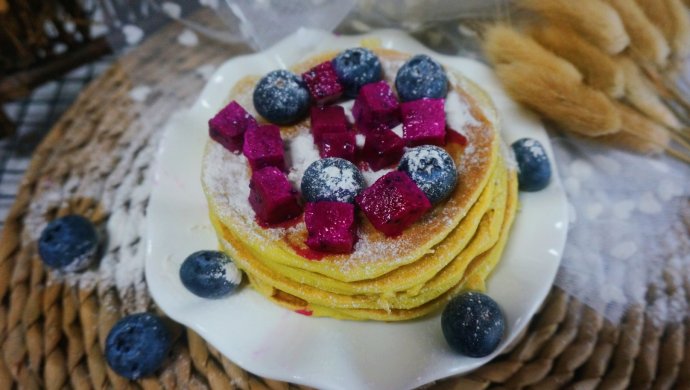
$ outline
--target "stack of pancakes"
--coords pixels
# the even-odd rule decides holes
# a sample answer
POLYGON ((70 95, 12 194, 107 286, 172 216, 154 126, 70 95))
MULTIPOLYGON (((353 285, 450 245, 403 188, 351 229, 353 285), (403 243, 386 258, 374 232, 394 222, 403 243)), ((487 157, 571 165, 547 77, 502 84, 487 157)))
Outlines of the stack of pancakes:
MULTIPOLYGON (((463 290, 483 290, 485 280, 499 260, 515 215, 517 203, 517 180, 515 171, 507 166, 501 153, 497 114, 488 96, 472 82, 457 74, 452 74, 451 86, 467 105, 468 111, 476 120, 464 128, 468 144, 449 143, 444 147, 454 159, 458 170, 458 184, 450 196, 397 237, 387 237, 373 227, 362 213, 358 213, 358 241, 352 254, 324 254, 312 252, 305 244, 307 232, 302 218, 289 226, 269 228, 260 227, 247 200, 251 171, 245 158, 228 151, 213 141, 209 141, 204 157, 202 179, 209 206, 211 220, 218 236, 221 248, 245 271, 253 288, 275 302, 301 313, 347 319, 395 321, 416 318, 442 308, 451 297, 463 290)), ((252 104, 251 94, 259 76, 243 78, 233 89, 230 96, 258 118, 252 104)), ((382 63, 386 80, 391 84, 397 69, 409 55, 388 50, 375 49, 382 63)), ((291 140, 309 130, 309 119, 281 129, 286 148, 297 147, 291 140)), ((330 53, 306 61, 293 69, 297 74, 337 54, 330 53)))

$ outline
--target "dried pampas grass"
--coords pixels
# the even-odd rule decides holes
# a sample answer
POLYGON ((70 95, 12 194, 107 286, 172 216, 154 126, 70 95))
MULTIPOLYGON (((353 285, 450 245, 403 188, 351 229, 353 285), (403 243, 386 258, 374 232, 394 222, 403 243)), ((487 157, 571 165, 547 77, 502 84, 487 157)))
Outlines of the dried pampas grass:
POLYGON ((630 43, 630 39, 617 12, 610 6, 600 0, 518 0, 516 3, 518 7, 534 11, 551 21, 554 25, 567 26, 577 32, 587 40, 609 54, 617 54, 623 51, 630 43))
POLYGON ((629 103, 658 123, 669 127, 673 129, 680 129, 682 126, 677 118, 673 113, 661 100, 657 93, 648 82, 640 69, 630 58, 624 57, 619 57, 617 61, 625 75, 625 96, 629 103))
POLYGON ((507 26, 498 24, 490 27, 485 31, 484 38, 484 51, 493 64, 528 63, 540 67, 546 71, 558 74, 567 79, 579 82, 582 80, 582 76, 576 68, 570 63, 558 57, 541 46, 530 37, 515 30, 507 26))
POLYGON ((671 50, 668 43, 660 30, 649 19, 641 8, 633 0, 604 0, 609 4, 617 11, 630 38, 630 45, 628 50, 636 58, 659 67, 665 67, 671 50))
POLYGON ((585 83, 594 88, 603 92, 612 97, 618 98, 624 95, 625 80, 623 72, 615 61, 609 56, 598 48, 582 38, 576 33, 568 28, 553 26, 534 27, 529 34, 539 43, 559 56, 570 62, 583 74, 585 83))
POLYGON ((557 123, 567 130, 591 137, 600 136, 617 132, 621 124, 618 112, 613 104, 605 94, 587 87, 581 83, 564 78, 561 74, 545 71, 540 67, 525 63, 496 65, 496 72, 510 95, 515 99, 557 123))

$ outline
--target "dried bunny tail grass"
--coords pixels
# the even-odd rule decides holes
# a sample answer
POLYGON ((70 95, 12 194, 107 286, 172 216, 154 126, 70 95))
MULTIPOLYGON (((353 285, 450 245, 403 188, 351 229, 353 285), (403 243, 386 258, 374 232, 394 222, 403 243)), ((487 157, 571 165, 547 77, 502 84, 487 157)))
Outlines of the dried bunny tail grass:
POLYGON ((673 46, 674 34, 674 27, 672 22, 673 18, 668 7, 666 2, 663 0, 635 0, 638 5, 648 17, 650 21, 656 25, 662 33, 669 45, 673 46))
POLYGON ((548 51, 527 35, 521 33, 512 28, 502 24, 498 24, 487 28, 484 33, 483 48, 490 61, 495 65, 517 63, 526 63, 541 67, 543 71, 556 73, 569 80, 579 82, 582 80, 582 76, 576 68, 572 64, 565 60, 548 51))
POLYGON ((618 102, 615 107, 621 120, 621 131, 615 134, 605 136, 598 138, 604 142, 616 145, 639 153, 648 154, 656 154, 661 153, 670 148, 670 139, 666 130, 648 119, 634 110, 618 102))
POLYGON ((609 56, 598 48, 582 38, 569 28, 553 26, 534 27, 530 32, 531 36, 542 45, 556 54, 572 63, 583 74, 585 83, 596 89, 601 91, 612 97, 618 98, 624 95, 625 80, 623 72, 615 61, 609 56))
POLYGON ((640 69, 630 58, 620 56, 617 60, 625 75, 625 96, 629 103, 654 120, 665 126, 675 129, 679 129, 683 127, 678 119, 673 113, 662 101, 659 96, 653 88, 648 82, 640 69))
POLYGON ((576 31, 586 39, 604 51, 610 54, 617 54, 623 51, 630 43, 630 39, 617 12, 609 5, 599 0, 518 0, 516 3, 518 7, 524 8, 540 14, 556 25, 567 26, 576 31))
POLYGON ((673 39, 670 41, 672 46, 675 58, 684 59, 690 55, 690 16, 685 6, 681 2, 680 0, 663 0, 659 2, 665 1, 671 17, 671 22, 673 26, 673 39))
POLYGON ((667 41, 662 33, 649 19, 643 10, 634 1, 628 0, 604 0, 609 4, 617 11, 630 38, 630 43, 629 50, 635 57, 640 59, 644 62, 651 63, 659 67, 665 67, 668 62, 668 58, 671 50, 667 41))
POLYGON ((592 89, 581 83, 569 80, 559 74, 546 71, 538 66, 522 63, 497 65, 496 73, 509 93, 513 98, 557 123, 565 129, 579 134, 594 137, 614 133, 620 129, 620 118, 616 108, 607 96, 601 92, 592 89))

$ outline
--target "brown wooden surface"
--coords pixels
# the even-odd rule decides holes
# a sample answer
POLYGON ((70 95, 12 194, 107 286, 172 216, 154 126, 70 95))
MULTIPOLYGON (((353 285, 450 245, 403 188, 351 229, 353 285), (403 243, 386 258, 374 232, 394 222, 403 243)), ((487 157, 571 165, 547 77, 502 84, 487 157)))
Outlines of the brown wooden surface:
MULTIPOLYGON (((202 38, 198 47, 186 48, 175 43, 181 27, 171 25, 126 56, 83 92, 76 103, 59 121, 36 152, 0 239, 0 389, 23 388, 200 388, 285 389, 295 386, 257 377, 232 364, 193 332, 176 325, 176 342, 170 358, 158 375, 132 383, 118 376, 107 367, 103 355, 104 339, 115 320, 135 310, 131 301, 142 298, 152 312, 156 309, 147 296, 136 298, 136 287, 120 289, 99 285, 77 287, 51 281, 36 253, 35 227, 59 215, 78 211, 102 225, 112 217, 134 222, 137 227, 145 217, 147 195, 136 195, 145 185, 152 157, 164 124, 171 114, 193 102, 206 81, 194 71, 202 64, 218 64, 229 57, 245 52, 247 48, 223 46, 202 38), (152 92, 143 103, 134 103, 128 95, 133 86, 152 85, 152 92)), ((659 325, 647 316, 645 306, 629 309, 621 326, 614 326, 590 309, 555 287, 519 342, 509 352, 471 374, 438 382, 431 387, 445 389, 524 388, 622 389, 627 388, 690 388, 690 324, 686 314, 684 322, 659 325)), ((109 256, 144 255, 136 236, 117 246, 109 256)), ((683 284, 669 287, 690 301, 690 283, 686 280, 683 284)), ((677 234, 688 234, 688 215, 685 226, 677 234)))

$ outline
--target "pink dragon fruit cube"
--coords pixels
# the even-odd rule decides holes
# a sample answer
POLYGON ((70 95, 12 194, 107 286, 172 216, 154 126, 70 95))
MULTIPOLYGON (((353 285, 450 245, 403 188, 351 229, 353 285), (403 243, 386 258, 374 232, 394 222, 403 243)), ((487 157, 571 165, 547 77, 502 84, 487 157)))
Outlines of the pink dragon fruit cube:
POLYGON ((276 167, 271 166, 253 171, 249 186, 250 187, 249 202, 255 213, 258 222, 263 225, 275 224, 286 221, 300 215, 302 209, 299 203, 298 192, 293 190, 287 176, 276 167))
POLYGON ((337 75, 331 61, 327 61, 318 65, 306 72, 302 74, 302 78, 306 85, 313 100, 320 106, 338 99, 342 94, 344 90, 338 79, 337 75))
POLYGON ((366 136, 365 142, 362 151, 362 159, 367 162, 372 170, 377 171, 390 165, 398 162, 404 153, 404 141, 391 130, 386 130, 376 133, 371 133, 366 136))
POLYGON ((348 131, 348 125, 343 106, 329 106, 327 107, 312 107, 310 112, 311 122, 311 128, 313 137, 316 144, 320 143, 322 135, 328 133, 339 133, 348 131))
POLYGON ((392 171, 380 178, 371 186, 359 194, 356 198, 356 203, 364 213, 375 228, 388 236, 396 236, 401 234, 404 230, 422 217, 432 206, 425 194, 406 173, 399 171, 392 171))
POLYGON ((384 80, 379 82, 367 84, 361 87, 353 107, 353 113, 358 129, 365 134, 378 131, 383 128, 388 129, 392 128, 400 123, 399 112, 399 104, 389 85, 384 80))
POLYGON ((350 203, 327 201, 306 204, 305 211, 305 222, 308 234, 306 243, 312 250, 334 253, 351 253, 357 240, 356 232, 355 213, 355 209, 354 205, 350 203))
POLYGON ((322 158, 333 157, 339 157, 353 162, 355 161, 356 139, 355 133, 352 130, 347 132, 333 133, 327 133, 322 135, 320 144, 318 144, 320 157, 322 158))
POLYGON ((284 171, 285 170, 284 153, 284 149, 279 127, 270 124, 247 128, 244 137, 243 153, 248 160, 252 170, 256 171, 265 167, 272 166, 284 171))
POLYGON ((231 152, 238 152, 242 150, 245 132, 248 128, 257 126, 256 120, 239 104, 234 100, 209 120, 209 134, 211 138, 222 145, 231 152))
POLYGON ((403 138, 407 146, 416 146, 428 144, 440 146, 445 145, 446 130, 445 109, 444 111, 445 99, 436 99, 424 98, 422 99, 401 103, 400 108, 403 125, 403 138))

